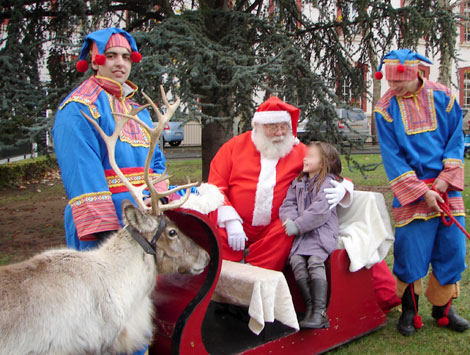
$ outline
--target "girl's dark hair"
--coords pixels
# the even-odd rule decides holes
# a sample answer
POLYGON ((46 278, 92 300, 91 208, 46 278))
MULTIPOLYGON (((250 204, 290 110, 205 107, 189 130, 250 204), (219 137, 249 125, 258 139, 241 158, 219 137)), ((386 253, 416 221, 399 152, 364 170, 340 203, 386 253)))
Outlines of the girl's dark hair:
MULTIPOLYGON (((340 156, 338 152, 334 146, 325 142, 318 141, 314 141, 309 144, 309 148, 314 146, 318 148, 321 155, 321 165, 320 170, 314 183, 310 188, 311 192, 315 186, 317 192, 318 192, 325 179, 327 174, 331 174, 335 175, 336 180, 341 182, 343 179, 341 175, 342 167, 340 156)), ((300 181, 304 176, 308 176, 308 173, 301 172, 297 179, 300 181)))

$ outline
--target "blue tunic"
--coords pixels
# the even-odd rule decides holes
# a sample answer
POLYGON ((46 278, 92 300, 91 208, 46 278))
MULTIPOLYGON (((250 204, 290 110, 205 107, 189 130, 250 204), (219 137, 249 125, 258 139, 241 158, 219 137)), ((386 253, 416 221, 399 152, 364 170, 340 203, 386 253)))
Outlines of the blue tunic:
MULTIPOLYGON (((130 99, 137 87, 128 81, 122 88, 119 83, 103 77, 93 76, 85 81, 62 102, 56 115, 53 133, 55 149, 65 189, 69 202, 65 211, 66 245, 80 250, 95 246, 97 241, 93 234, 99 232, 119 229, 122 225, 121 212, 121 204, 124 199, 134 200, 111 168, 105 143, 96 130, 82 114, 81 110, 97 121, 107 135, 111 135, 115 127, 115 119, 111 111, 125 113, 138 106, 130 99), (127 95, 123 93, 124 89, 130 92, 127 95)), ((143 169, 149 146, 149 135, 131 119, 125 126, 117 141, 115 155, 117 164, 133 184, 137 185, 143 182, 143 169)), ((151 166, 153 173, 160 174, 165 170, 165 159, 158 146, 153 155, 151 166)), ((151 126, 152 122, 146 109, 137 114, 141 120, 151 126)))

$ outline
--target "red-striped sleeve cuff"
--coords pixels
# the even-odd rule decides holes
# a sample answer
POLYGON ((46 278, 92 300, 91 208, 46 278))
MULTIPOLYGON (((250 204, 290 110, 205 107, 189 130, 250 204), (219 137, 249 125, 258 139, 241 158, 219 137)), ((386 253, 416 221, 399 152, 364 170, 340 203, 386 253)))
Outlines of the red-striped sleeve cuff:
POLYGON ((120 229, 120 226, 111 196, 109 191, 100 192, 81 195, 69 201, 72 210, 72 214, 79 239, 82 240, 90 240, 92 234, 105 231, 120 229))
POLYGON ((390 182, 392 190, 394 194, 397 198, 402 206, 409 204, 415 201, 425 194, 430 188, 424 182, 419 180, 416 175, 414 171, 409 171, 405 173, 394 179, 390 182))
POLYGON ((445 159, 443 162, 444 166, 444 170, 439 174, 438 178, 447 182, 452 190, 462 191, 464 187, 464 167, 461 160, 457 159, 445 159))

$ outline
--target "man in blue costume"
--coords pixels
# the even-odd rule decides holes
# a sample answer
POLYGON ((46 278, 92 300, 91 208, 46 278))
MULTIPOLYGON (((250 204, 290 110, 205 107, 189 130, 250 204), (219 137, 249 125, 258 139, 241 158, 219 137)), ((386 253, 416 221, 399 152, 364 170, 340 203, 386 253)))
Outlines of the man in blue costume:
MULTIPOLYGON (((132 63, 140 60, 141 56, 137 51, 136 43, 130 34, 118 28, 108 28, 88 34, 85 39, 76 68, 83 73, 89 65, 86 60, 87 53, 91 50, 91 64, 95 74, 86 80, 67 97, 60 105, 57 113, 53 130, 55 149, 64 185, 69 201, 65 211, 66 245, 81 250, 94 247, 112 231, 120 229, 121 219, 121 202, 125 199, 133 200, 128 191, 110 167, 106 145, 92 125, 87 121, 80 111, 97 120, 99 124, 106 134, 111 135, 115 127, 115 119, 111 112, 127 113, 133 108, 139 106, 131 99, 138 87, 127 80, 131 70, 132 63)), ((143 182, 144 165, 149 146, 149 135, 135 121, 129 120, 120 134, 116 144, 115 161, 134 186, 143 182)), ((154 175, 162 173, 165 167, 165 159, 161 151, 156 147, 151 166, 154 175)), ((137 116, 151 126, 151 120, 147 110, 143 110, 137 116)))
MULTIPOLYGON (((60 104, 55 120, 53 135, 56 153, 64 185, 69 201, 65 211, 66 242, 68 246, 80 250, 92 248, 122 226, 121 211, 121 204, 124 199, 133 200, 127 189, 113 171, 109 163, 107 147, 99 134, 83 115, 80 110, 96 120, 107 135, 111 135, 115 127, 115 118, 111 112, 126 113, 139 106, 131 99, 138 87, 127 80, 133 63, 141 60, 134 38, 126 31, 116 28, 107 28, 89 34, 85 38, 76 68, 83 73, 88 67, 86 57, 91 49, 91 64, 95 74, 86 80, 77 88, 60 104)), ((133 185, 142 184, 145 160, 148 152, 150 139, 146 131, 133 120, 129 120, 124 127, 116 143, 115 154, 117 164, 133 185)), ((165 170, 165 159, 162 152, 157 147, 153 155, 151 166, 153 176, 160 174, 165 170)), ((151 119, 147 110, 143 110, 137 116, 151 127, 151 119)))
POLYGON ((446 195, 453 214, 460 224, 464 225, 464 206, 461 194, 464 186, 462 112, 454 96, 446 86, 423 79, 419 74, 418 67, 420 61, 432 64, 429 59, 407 49, 393 51, 385 55, 376 75, 377 80, 382 78, 381 67, 385 64, 385 74, 390 88, 379 101, 374 111, 383 162, 395 197, 393 203, 393 214, 396 225, 394 251, 394 273, 397 278, 397 295, 402 298, 403 311, 398 323, 398 331, 405 336, 415 333, 422 325, 418 312, 418 301, 422 288, 421 279, 426 276, 430 263, 432 268, 425 295, 433 305, 432 317, 438 320, 438 324, 460 332, 469 328, 468 321, 457 315, 450 305, 458 293, 458 283, 465 268, 465 237, 455 224, 446 227, 441 220, 439 203, 443 203, 446 195))

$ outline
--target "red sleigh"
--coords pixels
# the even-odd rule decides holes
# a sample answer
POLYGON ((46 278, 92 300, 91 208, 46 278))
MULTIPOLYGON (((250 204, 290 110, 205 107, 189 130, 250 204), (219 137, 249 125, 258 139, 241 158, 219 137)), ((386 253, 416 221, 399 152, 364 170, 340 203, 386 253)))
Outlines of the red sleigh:
MULTIPOLYGON (((219 278, 222 263, 217 232, 212 227, 207 217, 195 211, 183 210, 167 212, 167 216, 172 219, 185 234, 191 237, 209 252, 211 259, 210 263, 203 274, 195 276, 175 275, 160 275, 153 296, 156 309, 154 340, 149 350, 150 354, 277 354, 283 353, 312 354, 324 352, 372 332, 385 325, 386 317, 377 304, 372 285, 372 271, 364 268, 352 274, 349 270, 349 259, 345 250, 340 249, 333 252, 327 263, 329 286, 329 303, 327 312, 331 327, 327 329, 297 331, 276 321, 265 328, 261 334, 257 336, 248 329, 246 315, 219 309, 219 305, 211 300, 219 278)), ((284 272, 289 285, 296 311, 300 312, 304 311, 304 304, 289 269, 284 272)))

